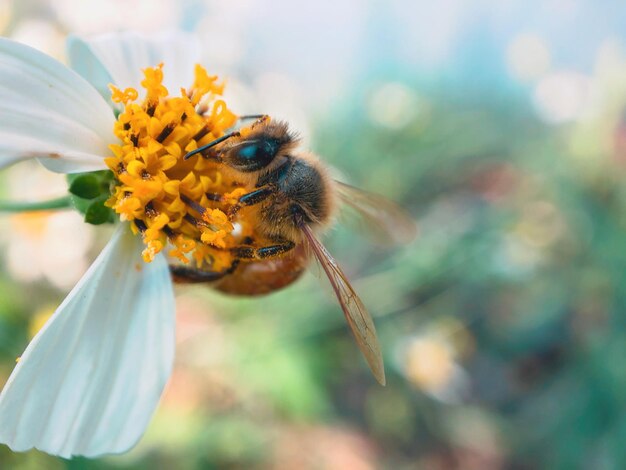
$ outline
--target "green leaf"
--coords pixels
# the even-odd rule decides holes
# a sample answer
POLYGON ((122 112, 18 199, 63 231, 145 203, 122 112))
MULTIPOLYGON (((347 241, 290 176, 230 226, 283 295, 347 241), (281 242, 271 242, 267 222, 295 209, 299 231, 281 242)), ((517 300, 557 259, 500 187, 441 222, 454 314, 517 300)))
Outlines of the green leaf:
POLYGON ((69 192, 74 195, 84 199, 96 199, 102 192, 102 186, 99 178, 93 174, 82 174, 72 179, 69 188, 69 192))
POLYGON ((70 174, 66 176, 73 205, 77 211, 85 215, 85 221, 93 224, 112 223, 116 220, 114 212, 104 206, 104 202, 110 197, 112 184, 114 180, 114 174, 109 170, 103 170, 94 172, 70 174))
POLYGON ((85 222, 95 225, 98 225, 106 223, 111 223, 115 220, 113 211, 109 208, 104 205, 104 203, 107 199, 107 197, 101 197, 96 200, 92 201, 88 206, 85 212, 85 222))
POLYGON ((83 199, 79 197, 75 196, 71 196, 72 202, 72 204, 76 210, 80 213, 84 215, 86 212, 89 206, 92 202, 92 200, 83 199))

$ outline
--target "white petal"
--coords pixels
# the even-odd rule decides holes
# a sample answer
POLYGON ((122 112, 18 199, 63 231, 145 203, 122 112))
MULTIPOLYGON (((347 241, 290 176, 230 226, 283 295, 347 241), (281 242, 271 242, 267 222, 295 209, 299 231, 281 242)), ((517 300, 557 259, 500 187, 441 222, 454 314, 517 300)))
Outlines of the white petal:
POLYGON ((121 88, 131 87, 137 89, 142 97, 140 83, 144 77, 142 70, 164 63, 164 84, 171 94, 178 95, 180 87, 189 87, 193 82, 195 65, 200 59, 200 49, 198 39, 194 34, 170 31, 151 36, 147 36, 132 32, 111 33, 87 38, 75 36, 68 37, 68 55, 71 66, 97 89, 108 100, 111 94, 108 85, 112 83, 121 88))
POLYGON ((0 168, 25 158, 41 157, 42 163, 51 170, 61 172, 91 171, 106 168, 102 159, 110 154, 108 145, 117 141, 113 134, 114 116, 109 106, 89 83, 59 62, 32 48, 4 38, 0 38, 0 168))
POLYGON ((121 453, 132 447, 142 435, 155 409, 172 369, 174 350, 174 303, 173 290, 165 257, 159 255, 152 263, 146 264, 141 260, 142 241, 124 223, 117 231, 108 245, 44 327, 30 343, 0 395, 0 442, 8 444, 14 451, 24 451, 34 447, 48 453, 65 457, 80 455, 91 457, 109 453, 121 453))

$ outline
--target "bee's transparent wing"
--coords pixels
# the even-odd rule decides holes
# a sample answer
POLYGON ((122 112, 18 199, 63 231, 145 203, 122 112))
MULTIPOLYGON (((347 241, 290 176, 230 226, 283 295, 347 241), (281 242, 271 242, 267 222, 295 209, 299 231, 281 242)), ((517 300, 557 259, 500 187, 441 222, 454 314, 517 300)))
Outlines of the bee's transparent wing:
POLYGON ((365 222, 367 230, 380 245, 393 246, 408 244, 416 238, 417 228, 415 222, 406 211, 393 202, 382 196, 362 190, 342 182, 336 181, 339 196, 343 203, 351 208, 360 216, 360 220, 365 222))
POLYGON ((386 383, 383 360, 373 320, 336 261, 317 238, 310 228, 306 224, 302 224, 301 228, 310 248, 326 274, 336 294, 347 321, 353 333, 357 343, 375 377, 382 385, 386 383))

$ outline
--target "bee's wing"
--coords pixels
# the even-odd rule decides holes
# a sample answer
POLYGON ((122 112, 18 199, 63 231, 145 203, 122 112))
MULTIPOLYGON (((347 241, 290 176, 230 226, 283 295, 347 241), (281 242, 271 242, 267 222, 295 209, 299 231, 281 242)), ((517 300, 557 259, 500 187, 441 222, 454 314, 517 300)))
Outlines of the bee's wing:
POLYGON ((372 234, 377 242, 382 245, 393 246, 407 244, 415 239, 417 232, 417 227, 415 222, 407 212, 396 204, 382 196, 362 190, 342 182, 336 181, 339 197, 342 202, 356 211, 363 221, 367 224, 368 232, 372 234))
POLYGON ((310 228, 306 224, 302 224, 301 228, 311 250, 325 272, 336 294, 347 321, 355 337, 357 344, 364 356, 374 376, 382 385, 386 383, 383 360, 373 320, 336 261, 316 237, 310 228))

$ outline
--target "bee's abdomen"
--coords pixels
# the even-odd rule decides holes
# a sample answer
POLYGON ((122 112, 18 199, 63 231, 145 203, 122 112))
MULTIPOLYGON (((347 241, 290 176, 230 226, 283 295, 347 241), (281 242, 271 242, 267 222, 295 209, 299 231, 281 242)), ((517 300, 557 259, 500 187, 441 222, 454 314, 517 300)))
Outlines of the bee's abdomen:
POLYGON ((241 263, 233 273, 222 278, 212 285, 216 289, 227 294, 252 296, 265 295, 288 286, 300 277, 309 263, 309 257, 308 252, 303 245, 298 245, 292 250, 278 258, 241 263))

